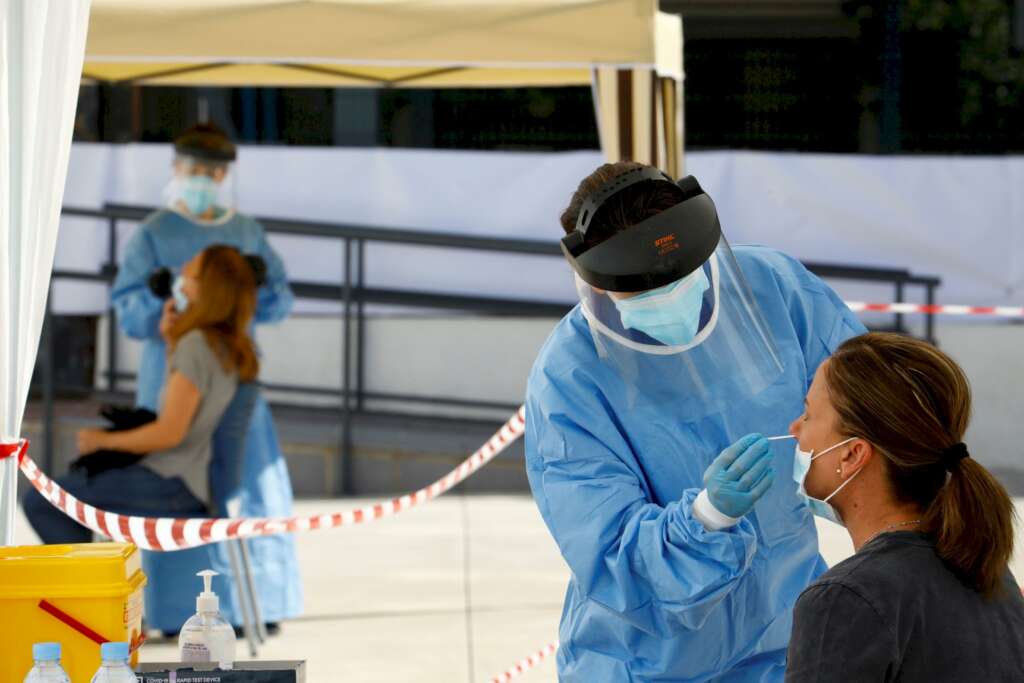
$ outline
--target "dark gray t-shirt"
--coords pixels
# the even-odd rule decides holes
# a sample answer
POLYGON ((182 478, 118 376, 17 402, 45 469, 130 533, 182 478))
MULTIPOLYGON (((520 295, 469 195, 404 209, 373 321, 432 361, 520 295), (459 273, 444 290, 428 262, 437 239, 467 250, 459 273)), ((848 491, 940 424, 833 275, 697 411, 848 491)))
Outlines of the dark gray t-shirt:
MULTIPOLYGON (((211 442, 214 431, 236 391, 238 380, 237 372, 227 372, 200 330, 193 330, 182 336, 168 361, 168 378, 175 370, 185 376, 200 391, 200 402, 184 440, 174 448, 148 454, 142 460, 142 464, 165 477, 180 477, 197 498, 209 504, 208 469, 212 453, 211 442)), ((164 406, 167 380, 160 397, 160 411, 164 406)))
POLYGON ((836 565, 803 592, 795 605, 793 630, 788 651, 786 683, 868 682, 984 682, 1024 681, 1024 601, 1012 574, 1007 570, 1004 594, 990 601, 961 582, 937 555, 927 536, 916 532, 895 532, 882 535, 866 544, 852 557, 836 565))

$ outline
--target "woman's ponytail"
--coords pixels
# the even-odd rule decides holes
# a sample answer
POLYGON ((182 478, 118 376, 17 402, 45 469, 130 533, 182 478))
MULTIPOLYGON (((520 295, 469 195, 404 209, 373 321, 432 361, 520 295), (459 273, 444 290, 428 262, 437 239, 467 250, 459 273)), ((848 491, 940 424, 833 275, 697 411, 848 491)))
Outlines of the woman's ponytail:
POLYGON ((1003 486, 981 464, 968 457, 949 463, 950 475, 927 508, 922 527, 933 536, 938 554, 963 580, 985 595, 995 595, 1000 589, 1013 548, 1014 534, 1013 526, 1015 511, 1012 501, 1003 486))

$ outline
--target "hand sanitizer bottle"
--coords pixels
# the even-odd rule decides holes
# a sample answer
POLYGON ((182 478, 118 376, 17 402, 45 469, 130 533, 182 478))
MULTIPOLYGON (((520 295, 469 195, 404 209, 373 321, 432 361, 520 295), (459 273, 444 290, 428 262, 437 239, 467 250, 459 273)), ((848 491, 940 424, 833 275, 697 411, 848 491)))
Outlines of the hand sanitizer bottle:
POLYGON ((33 653, 34 665, 25 678, 23 683, 70 683, 67 675, 60 664, 61 654, 61 643, 35 643, 32 649, 33 653))
POLYGON ((138 683, 138 679, 128 664, 130 653, 129 643, 125 642, 108 642, 101 645, 101 666, 92 678, 90 683, 138 683))
POLYGON ((209 569, 196 573, 204 580, 204 591, 197 597, 196 604, 197 613, 184 624, 180 632, 179 639, 180 661, 184 663, 215 663, 222 669, 231 669, 234 664, 236 639, 234 629, 219 613, 219 597, 211 590, 212 578, 218 573, 209 569))

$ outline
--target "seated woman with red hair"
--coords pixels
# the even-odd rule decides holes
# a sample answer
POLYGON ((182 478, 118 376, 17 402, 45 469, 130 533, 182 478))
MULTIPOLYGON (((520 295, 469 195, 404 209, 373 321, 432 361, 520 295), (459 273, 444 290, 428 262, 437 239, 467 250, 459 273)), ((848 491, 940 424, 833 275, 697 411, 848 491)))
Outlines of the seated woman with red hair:
MULTIPOLYGON (((185 265, 172 298, 166 302, 159 328, 168 345, 168 377, 155 421, 122 432, 87 428, 77 434, 82 466, 76 467, 56 482, 74 497, 99 508, 124 515, 191 517, 208 515, 210 504, 208 473, 213 434, 240 382, 253 381, 259 373, 259 361, 248 331, 256 308, 256 277, 249 261, 233 247, 213 246, 203 251, 185 265)), ((25 515, 41 539, 47 544, 89 542, 92 532, 55 508, 33 489, 24 500, 25 515)))

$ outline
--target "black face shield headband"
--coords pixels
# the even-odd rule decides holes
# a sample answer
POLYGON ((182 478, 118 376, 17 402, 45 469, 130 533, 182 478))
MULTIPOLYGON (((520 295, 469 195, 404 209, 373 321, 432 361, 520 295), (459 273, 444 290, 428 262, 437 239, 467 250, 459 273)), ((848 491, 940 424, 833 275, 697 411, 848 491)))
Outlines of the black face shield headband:
POLYGON ((206 162, 225 165, 236 160, 237 152, 235 145, 225 138, 215 134, 199 131, 184 134, 174 142, 174 149, 177 156, 188 156, 206 162))
POLYGON ((582 280, 598 289, 620 292, 639 292, 661 287, 684 277, 704 264, 717 248, 721 235, 721 228, 714 203, 691 175, 675 183, 667 176, 656 169, 645 167, 621 175, 604 184, 584 201, 577 222, 576 229, 561 240, 563 253, 582 280), (624 189, 640 182, 670 183, 678 190, 680 201, 673 207, 615 234, 596 245, 587 245, 586 234, 594 218, 608 199, 624 189))

